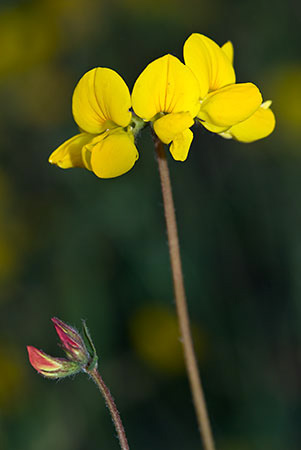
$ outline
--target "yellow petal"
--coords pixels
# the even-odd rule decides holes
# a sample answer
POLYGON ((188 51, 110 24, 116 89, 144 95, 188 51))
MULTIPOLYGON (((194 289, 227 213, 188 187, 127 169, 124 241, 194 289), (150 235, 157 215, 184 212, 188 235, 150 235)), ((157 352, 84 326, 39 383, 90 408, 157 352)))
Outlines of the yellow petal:
POLYGON ((221 48, 222 50, 226 55, 230 61, 233 66, 234 54, 234 50, 233 45, 231 41, 227 41, 221 48))
POLYGON ((275 127, 275 117, 273 113, 269 108, 266 109, 264 103, 253 115, 246 120, 234 126, 228 130, 228 133, 235 139, 241 142, 248 143, 261 139, 271 134, 275 127))
POLYGON ((184 65, 180 60, 171 55, 165 55, 149 64, 140 75, 134 85, 132 96, 132 103, 135 113, 140 117, 148 121, 152 119, 157 114, 161 112, 169 113, 190 112, 193 118, 198 112, 200 107, 199 100, 199 90, 197 81, 189 68, 184 65))
POLYGON ((82 159, 82 148, 87 144, 93 139, 93 135, 85 133, 81 133, 73 137, 65 142, 60 146, 51 154, 49 158, 49 162, 56 165, 61 168, 65 169, 75 167, 86 167, 82 159))
POLYGON ((72 102, 73 115, 76 122, 81 129, 89 133, 98 134, 108 129, 111 129, 117 126, 125 127, 130 123, 131 117, 131 113, 129 110, 131 106, 130 94, 127 86, 123 79, 114 71, 110 69, 98 67, 87 72, 79 81, 74 91, 72 102))
POLYGON ((250 117, 259 107, 262 101, 262 97, 258 88, 253 83, 241 83, 227 86, 207 95, 201 105, 201 108, 198 117, 204 121, 220 127, 230 127, 250 117))
POLYGON ((231 62, 224 52, 214 41, 203 35, 194 33, 185 42, 183 51, 185 63, 193 72, 199 83, 201 94, 201 98, 204 98, 207 93, 221 88, 226 85, 235 83, 235 73, 231 62))
POLYGON ((185 161, 188 155, 191 143, 193 139, 193 134, 191 130, 190 129, 186 129, 186 130, 176 136, 169 148, 170 152, 175 160, 180 161, 185 161))
POLYGON ((228 126, 226 127, 217 126, 207 122, 200 121, 201 124, 209 131, 215 133, 221 133, 226 131, 230 128, 228 126))
POLYGON ((186 112, 182 113, 174 113, 168 114, 162 117, 154 122, 154 130, 159 138, 163 143, 168 144, 180 133, 189 128, 193 125, 194 121, 190 113, 186 112))
POLYGON ((100 178, 113 178, 121 175, 127 172, 132 168, 139 156, 135 146, 133 137, 123 130, 118 130, 116 131, 109 131, 98 137, 94 141, 95 145, 91 144, 87 146, 89 151, 91 151, 91 159, 90 161, 93 172, 100 178))

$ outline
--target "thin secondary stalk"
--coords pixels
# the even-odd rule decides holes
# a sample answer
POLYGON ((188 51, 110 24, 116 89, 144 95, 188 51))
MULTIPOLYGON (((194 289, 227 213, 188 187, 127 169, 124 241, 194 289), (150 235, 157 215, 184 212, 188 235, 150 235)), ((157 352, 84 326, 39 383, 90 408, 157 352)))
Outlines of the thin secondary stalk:
POLYGON ((204 396, 199 373, 192 339, 184 285, 179 245, 177 226, 169 172, 166 156, 162 142, 157 137, 155 140, 155 146, 160 176, 165 215, 171 264, 176 305, 183 345, 186 367, 189 379, 195 409, 202 440, 203 444, 205 450, 214 450, 215 448, 204 396))
POLYGON ((129 447, 125 432, 120 416, 113 398, 108 388, 104 382, 101 376, 98 372, 96 368, 89 372, 89 373, 92 378, 98 387, 105 400, 107 406, 110 411, 111 416, 117 433, 121 449, 124 450, 129 450, 129 447))

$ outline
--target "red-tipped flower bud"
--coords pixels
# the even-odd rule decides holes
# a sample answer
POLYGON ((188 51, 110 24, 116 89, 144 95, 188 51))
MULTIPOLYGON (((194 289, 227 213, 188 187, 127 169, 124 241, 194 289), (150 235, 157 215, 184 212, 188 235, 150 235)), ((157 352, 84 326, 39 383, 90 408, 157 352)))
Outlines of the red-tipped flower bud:
POLYGON ((98 360, 95 348, 85 323, 83 322, 84 341, 78 331, 56 318, 52 318, 56 331, 62 343, 62 347, 66 354, 68 359, 54 357, 50 356, 44 352, 31 346, 27 347, 30 362, 33 367, 42 375, 49 378, 61 378, 75 374, 80 371, 89 372, 93 370, 97 365, 98 360))
POLYGON ((61 341, 63 350, 64 350, 67 356, 71 361, 78 362, 83 366, 87 365, 89 358, 89 354, 87 350, 83 340, 78 331, 57 318, 52 318, 56 331, 61 341))
POLYGON ((47 378, 61 378, 75 374, 81 370, 81 364, 77 362, 70 361, 62 358, 58 358, 50 356, 43 351, 39 350, 32 346, 27 346, 28 353, 30 362, 33 367, 42 375, 47 378))

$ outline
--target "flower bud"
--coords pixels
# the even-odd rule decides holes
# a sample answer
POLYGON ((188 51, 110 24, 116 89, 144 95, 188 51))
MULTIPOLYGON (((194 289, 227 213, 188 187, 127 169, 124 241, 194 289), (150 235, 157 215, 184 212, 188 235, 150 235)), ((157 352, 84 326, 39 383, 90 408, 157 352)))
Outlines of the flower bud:
POLYGON ((39 350, 32 346, 27 346, 28 356, 29 354, 29 360, 34 369, 43 376, 47 378, 61 378, 75 374, 81 370, 81 366, 80 363, 71 361, 61 358, 53 357, 40 350, 39 350))
POLYGON ((89 360, 89 354, 82 338, 77 330, 66 324, 57 318, 52 318, 56 331, 61 341, 63 350, 64 350, 69 360, 71 361, 80 363, 82 366, 86 366, 89 360))

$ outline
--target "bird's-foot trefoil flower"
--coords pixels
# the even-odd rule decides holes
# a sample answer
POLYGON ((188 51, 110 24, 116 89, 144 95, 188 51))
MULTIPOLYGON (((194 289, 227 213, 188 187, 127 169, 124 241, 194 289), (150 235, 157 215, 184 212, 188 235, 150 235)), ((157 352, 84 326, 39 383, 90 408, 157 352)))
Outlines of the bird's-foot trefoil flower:
POLYGON ((114 71, 108 68, 98 67, 87 72, 80 80, 75 88, 72 100, 72 110, 75 121, 79 127, 80 133, 65 142, 49 156, 49 162, 63 168, 82 167, 94 172, 99 178, 111 178, 119 176, 127 172, 132 168, 139 156, 134 141, 133 127, 131 123, 132 119, 130 94, 127 86, 123 79, 114 71))
POLYGON ((57 318, 51 318, 61 342, 61 346, 66 354, 67 358, 53 357, 38 349, 32 346, 27 346, 28 354, 31 365, 42 375, 47 378, 55 378, 53 379, 63 378, 77 373, 81 371, 89 372, 97 366, 97 357, 95 349, 87 328, 83 321, 84 340, 78 331, 57 318))
POLYGON ((191 69, 198 81, 200 90, 200 107, 198 118, 202 125, 210 131, 221 134, 223 137, 234 138, 243 142, 249 142, 266 136, 273 131, 275 121, 273 114, 262 100, 261 91, 252 83, 236 83, 236 78, 233 66, 233 47, 231 41, 220 47, 211 39, 203 35, 194 33, 186 41, 183 49, 185 64, 191 69), (254 115, 253 120, 249 119, 254 115))
POLYGON ((132 94, 132 103, 133 109, 137 116, 148 122, 152 122, 154 131, 160 140, 165 144, 171 144, 169 149, 174 159, 180 161, 184 161, 187 157, 190 146, 193 138, 193 134, 190 128, 194 124, 194 119, 198 113, 200 108, 199 100, 200 94, 197 81, 191 70, 178 59, 172 55, 168 54, 150 63, 139 76, 134 86, 132 94))

